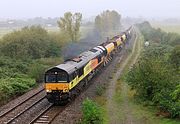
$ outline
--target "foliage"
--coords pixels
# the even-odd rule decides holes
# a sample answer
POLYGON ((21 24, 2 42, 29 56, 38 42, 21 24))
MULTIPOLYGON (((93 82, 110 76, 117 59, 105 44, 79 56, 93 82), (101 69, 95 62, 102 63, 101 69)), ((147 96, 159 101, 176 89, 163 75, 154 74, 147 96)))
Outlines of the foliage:
POLYGON ((24 76, 20 75, 19 74, 19 78, 18 75, 16 78, 12 78, 0 79, 0 93, 1 93, 0 97, 0 101, 3 102, 5 100, 9 99, 11 97, 23 94, 24 93, 30 89, 31 87, 35 86, 35 81, 33 79, 23 75, 24 76))
POLYGON ((67 33, 63 32, 51 32, 49 33, 51 40, 52 38, 55 43, 55 46, 57 44, 62 47, 66 45, 70 40, 70 38, 67 33))
POLYGON ((32 26, 30 27, 25 27, 18 31, 15 31, 11 33, 5 35, 2 39, 3 45, 2 43, 1 49, 1 53, 6 56, 13 57, 11 58, 25 59, 30 58, 34 59, 46 57, 55 56, 60 56, 60 47, 54 40, 47 32, 46 30, 39 26, 32 26))
POLYGON ((139 60, 131 69, 128 74, 126 79, 129 84, 132 88, 136 90, 136 95, 142 100, 151 102, 162 110, 170 113, 171 117, 179 117, 180 115, 180 111, 179 104, 180 106, 179 93, 180 89, 179 88, 180 76, 179 78, 180 68, 179 60, 180 56, 180 46, 179 48, 180 35, 179 35, 175 33, 167 33, 160 30, 162 29, 156 29, 152 28, 148 21, 137 25, 144 37, 144 38, 150 42, 150 46, 146 47, 139 60))
POLYGON ((151 43, 151 46, 150 47, 146 47, 144 52, 142 54, 143 58, 149 58, 149 57, 154 59, 158 59, 157 58, 164 60, 162 61, 166 61, 168 62, 169 57, 171 53, 174 53, 172 52, 173 48, 172 46, 166 45, 161 44, 151 43))
POLYGON ((42 59, 35 60, 31 63, 28 69, 28 73, 27 73, 31 78, 35 79, 37 83, 39 83, 43 82, 44 78, 44 74, 47 69, 54 65, 56 65, 62 62, 62 59, 60 58, 40 58, 42 59))
POLYGON ((10 99, 14 97, 22 94, 26 92, 31 88, 35 86, 36 82, 43 82, 45 70, 54 65, 56 65, 62 62, 62 58, 60 57, 61 49, 65 43, 68 39, 67 36, 60 32, 60 34, 58 33, 48 33, 46 30, 39 26, 33 26, 29 27, 25 27, 20 30, 7 34, 3 37, 0 40, 0 100, 0 104, 2 104, 6 102, 10 99))
POLYGON ((64 17, 61 17, 58 22, 57 21, 59 27, 60 27, 61 32, 65 33, 63 34, 68 34, 69 38, 70 36, 71 41, 78 41, 80 34, 79 35, 80 31, 80 27, 82 19, 82 15, 81 13, 77 13, 73 14, 70 12, 66 12, 64 15, 64 17))
POLYGON ((180 45, 177 45, 173 50, 170 56, 169 60, 170 62, 174 67, 175 68, 180 71, 180 45))
POLYGON ((43 82, 44 73, 46 68, 45 69, 44 65, 37 63, 33 63, 30 67, 28 73, 30 77, 36 80, 36 82, 40 83, 43 82))
POLYGON ((13 78, 17 76, 19 74, 26 74, 28 70, 29 63, 28 60, 24 61, 11 58, 7 57, 0 56, 0 79, 2 78, 6 78, 10 77, 13 78))
POLYGON ((167 33, 163 31, 159 28, 158 29, 152 28, 152 27, 149 22, 145 21, 147 22, 145 22, 138 24, 137 25, 144 37, 146 41, 152 41, 156 43, 166 44, 169 45, 173 46, 180 45, 180 35, 176 33, 167 33))
POLYGON ((114 11, 105 10, 107 11, 105 11, 99 15, 97 17, 96 15, 95 22, 95 31, 96 29, 97 33, 101 33, 99 34, 104 37, 104 34, 107 33, 109 35, 110 32, 117 33, 119 31, 121 23, 120 25, 120 23, 121 15, 117 12, 113 10, 114 11))
POLYGON ((22 94, 24 93, 36 85, 36 82, 42 82, 44 78, 44 71, 51 66, 55 65, 63 61, 59 58, 44 58, 36 60, 23 60, 0 56, 0 104, 2 104, 9 100, 9 99, 22 94))
POLYGON ((157 105, 160 109, 164 111, 168 111, 171 115, 171 117, 177 117, 180 115, 179 111, 180 113, 179 107, 180 103, 179 99, 177 99, 179 92, 179 87, 178 87, 180 80, 177 73, 170 63, 168 63, 169 58, 174 54, 174 51, 172 51, 172 47, 166 45, 158 44, 153 45, 152 43, 152 45, 145 49, 142 54, 140 59, 139 60, 130 70, 127 75, 126 79, 131 88, 136 90, 136 94, 141 100, 153 102, 154 105, 157 105))
POLYGON ((82 124, 102 124, 103 122, 102 112, 101 108, 92 101, 92 100, 87 99, 83 102, 83 106, 82 109, 83 115, 82 124))

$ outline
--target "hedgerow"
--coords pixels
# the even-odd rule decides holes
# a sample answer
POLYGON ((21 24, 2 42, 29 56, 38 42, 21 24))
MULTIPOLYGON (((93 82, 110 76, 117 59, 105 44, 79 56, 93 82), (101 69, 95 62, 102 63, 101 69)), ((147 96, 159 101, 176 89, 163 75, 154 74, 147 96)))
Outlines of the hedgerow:
POLYGON ((150 43, 150 46, 146 47, 145 48, 141 55, 141 56, 138 61, 129 71, 126 77, 126 80, 133 90, 134 89, 136 92, 136 98, 141 99, 139 100, 144 101, 147 103, 152 104, 158 107, 161 111, 166 112, 168 112, 172 118, 175 117, 179 117, 180 115, 180 78, 179 74, 180 72, 180 68, 178 67, 180 60, 180 53, 177 40, 177 37, 180 37, 180 36, 174 37, 174 35, 170 35, 166 33, 156 29, 153 29, 147 22, 139 25, 139 28, 146 39, 148 39, 150 43), (171 41, 166 41, 165 36, 167 39, 167 35, 170 40, 171 41))
POLYGON ((0 79, 0 93, 1 93, 0 97, 0 101, 3 101, 13 96, 17 96, 22 94, 26 92, 31 89, 31 87, 35 86, 36 85, 35 80, 26 76, 27 77, 19 78, 21 77, 17 78, 10 78, 0 79))
POLYGON ((101 109, 96 103, 89 99, 87 99, 83 102, 82 109, 83 115, 82 122, 80 123, 85 124, 102 124, 103 122, 102 111, 101 109))

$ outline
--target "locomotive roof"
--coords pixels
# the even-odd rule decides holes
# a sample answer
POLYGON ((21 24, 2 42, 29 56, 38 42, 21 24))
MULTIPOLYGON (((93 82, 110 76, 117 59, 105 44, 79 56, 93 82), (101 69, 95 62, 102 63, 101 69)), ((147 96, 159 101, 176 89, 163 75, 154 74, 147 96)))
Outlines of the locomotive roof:
POLYGON ((63 70, 67 72, 69 74, 73 73, 74 71, 82 67, 92 59, 96 57, 102 53, 103 51, 99 48, 95 47, 97 48, 94 48, 88 51, 86 51, 82 53, 77 57, 71 60, 66 61, 62 64, 56 66, 48 70, 50 70, 56 68, 62 70, 63 70))

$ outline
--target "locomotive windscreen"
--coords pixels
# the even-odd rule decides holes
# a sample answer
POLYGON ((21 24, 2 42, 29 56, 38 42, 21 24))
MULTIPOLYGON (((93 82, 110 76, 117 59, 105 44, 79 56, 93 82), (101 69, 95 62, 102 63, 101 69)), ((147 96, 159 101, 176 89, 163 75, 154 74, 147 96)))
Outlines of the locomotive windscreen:
POLYGON ((66 73, 60 72, 62 73, 58 73, 57 76, 57 82, 67 82, 67 78, 68 78, 66 73))
POLYGON ((52 83, 51 82, 53 83, 58 82, 67 82, 68 77, 66 73, 64 72, 60 72, 58 73, 50 74, 46 74, 46 80, 45 78, 46 82, 52 83))
POLYGON ((56 82, 56 75, 52 74, 47 74, 46 77, 46 82, 56 82))

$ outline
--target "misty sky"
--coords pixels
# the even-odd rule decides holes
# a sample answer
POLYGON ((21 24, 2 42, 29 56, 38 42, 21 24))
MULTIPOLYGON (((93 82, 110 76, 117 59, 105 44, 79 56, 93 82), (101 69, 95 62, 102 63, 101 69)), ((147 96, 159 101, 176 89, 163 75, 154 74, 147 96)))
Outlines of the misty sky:
POLYGON ((128 16, 133 17, 140 17, 140 16, 148 18, 160 17, 163 18, 180 18, 180 0, 0 0, 0 18, 21 18, 44 17, 57 17, 61 16, 67 11, 77 12, 81 12, 82 13, 84 17, 89 17, 94 16, 105 10, 109 9, 110 10, 115 10, 117 11, 124 17, 128 16))

